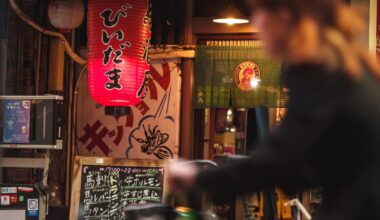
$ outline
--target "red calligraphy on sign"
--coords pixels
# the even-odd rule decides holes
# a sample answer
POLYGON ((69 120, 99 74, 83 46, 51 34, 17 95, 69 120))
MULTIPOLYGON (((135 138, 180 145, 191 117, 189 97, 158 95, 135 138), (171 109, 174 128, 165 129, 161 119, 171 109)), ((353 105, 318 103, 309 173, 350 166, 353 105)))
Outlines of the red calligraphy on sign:
POLYGON ((163 63, 165 64, 162 64, 163 75, 161 76, 159 72, 152 66, 150 69, 150 74, 155 81, 160 85, 162 89, 166 91, 168 88, 170 84, 170 72, 169 64, 167 63, 163 63))
POLYGON ((146 76, 146 80, 147 82, 145 86, 146 93, 149 89, 150 99, 155 100, 159 99, 158 98, 158 93, 156 85, 154 82, 157 82, 165 92, 168 88, 170 84, 170 71, 169 64, 165 63, 161 65, 162 67, 163 73, 162 77, 161 75, 152 65, 149 72, 146 76))
MULTIPOLYGON (((149 92, 148 98, 150 98, 151 99, 147 99, 140 103, 136 105, 135 106, 140 113, 143 116, 147 114, 147 113, 150 109, 149 105, 152 103, 150 100, 154 100, 157 101, 158 99, 158 92, 157 88, 156 83, 165 91, 167 91, 170 85, 171 81, 171 71, 168 63, 163 63, 160 68, 162 68, 162 73, 160 73, 160 69, 157 70, 155 67, 151 66, 148 76, 147 91, 145 92, 149 92)), ((133 127, 134 119, 134 115, 132 110, 130 115, 126 117, 126 122, 125 126, 128 127, 133 127)))
POLYGON ((110 151, 109 147, 107 145, 104 141, 103 138, 108 134, 109 130, 105 127, 103 127, 98 133, 97 131, 102 125, 101 121, 97 121, 91 126, 87 124, 84 129, 85 133, 82 137, 79 138, 79 142, 80 141, 84 144, 89 141, 88 145, 86 147, 89 152, 91 152, 97 147, 102 151, 104 155, 109 155, 110 151))
POLYGON ((83 136, 79 137, 79 139, 78 139, 82 144, 86 145, 86 150, 87 148, 88 152, 93 152, 94 148, 99 148, 103 154, 107 156, 111 153, 111 149, 110 148, 107 144, 105 140, 107 134, 111 141, 113 138, 113 142, 117 147, 120 144, 124 134, 124 127, 122 126, 117 126, 115 130, 110 131, 107 127, 103 125, 103 123, 98 120, 92 125, 87 124, 84 128, 83 127, 84 132, 83 136))

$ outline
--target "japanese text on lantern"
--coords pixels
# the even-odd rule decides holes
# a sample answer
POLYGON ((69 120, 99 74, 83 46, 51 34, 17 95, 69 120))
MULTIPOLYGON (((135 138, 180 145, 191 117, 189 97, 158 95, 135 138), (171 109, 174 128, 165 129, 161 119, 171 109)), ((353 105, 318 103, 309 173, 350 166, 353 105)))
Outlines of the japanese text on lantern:
POLYGON ((108 77, 109 81, 104 85, 107 90, 119 89, 118 90, 122 89, 122 85, 120 83, 121 74, 122 70, 116 67, 124 62, 122 57, 124 49, 131 47, 131 42, 124 39, 126 38, 123 30, 119 29, 109 33, 109 29, 117 26, 121 18, 127 18, 128 14, 128 9, 132 8, 132 4, 126 3, 120 9, 115 12, 111 9, 106 9, 100 13, 100 17, 102 18, 103 22, 102 36, 101 37, 104 48, 103 53, 103 65, 107 66, 111 60, 113 64, 113 68, 104 73, 108 77), (113 48, 110 42, 114 37, 119 43, 118 48, 113 48))
POLYGON ((150 27, 151 16, 150 4, 148 0, 92 0, 88 2, 88 45, 89 49, 88 60, 88 83, 91 97, 98 103, 104 106, 132 106, 141 102, 143 97, 138 94, 140 90, 144 91, 144 73, 149 71, 148 57, 149 43, 151 36, 150 27))

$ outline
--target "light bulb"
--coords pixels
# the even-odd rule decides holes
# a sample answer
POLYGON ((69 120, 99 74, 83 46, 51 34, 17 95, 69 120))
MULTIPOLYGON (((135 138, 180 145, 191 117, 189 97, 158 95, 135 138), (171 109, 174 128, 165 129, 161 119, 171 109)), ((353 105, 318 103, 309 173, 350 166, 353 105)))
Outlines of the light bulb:
POLYGON ((256 78, 251 78, 250 82, 250 86, 255 89, 259 86, 261 80, 256 78))
POLYGON ((239 24, 249 23, 249 20, 245 19, 237 18, 220 18, 218 19, 214 19, 213 22, 218 23, 222 23, 230 25, 239 24))

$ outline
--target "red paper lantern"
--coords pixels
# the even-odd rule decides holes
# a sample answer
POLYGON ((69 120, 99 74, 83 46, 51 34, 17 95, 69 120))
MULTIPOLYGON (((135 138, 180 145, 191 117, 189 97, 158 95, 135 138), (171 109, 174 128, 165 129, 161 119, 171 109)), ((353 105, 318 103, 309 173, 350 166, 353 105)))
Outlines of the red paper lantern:
POLYGON ((149 65, 147 61, 151 35, 150 29, 151 21, 149 0, 90 0, 88 3, 88 44, 89 48, 88 63, 88 83, 91 97, 100 104, 106 106, 131 106, 140 102, 144 88, 146 74, 149 70, 149 65))

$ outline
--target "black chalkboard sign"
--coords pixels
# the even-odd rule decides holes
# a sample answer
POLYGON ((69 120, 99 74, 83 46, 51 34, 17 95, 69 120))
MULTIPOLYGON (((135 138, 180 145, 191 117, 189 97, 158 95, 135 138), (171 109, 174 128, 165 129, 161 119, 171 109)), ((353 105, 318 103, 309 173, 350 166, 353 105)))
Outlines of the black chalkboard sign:
POLYGON ((312 204, 321 205, 323 201, 323 191, 322 187, 315 187, 311 189, 310 190, 310 204, 312 204))
POLYGON ((159 203, 163 203, 165 191, 165 171, 164 164, 159 161, 118 159, 106 158, 82 158, 76 158, 78 164, 75 169, 79 171, 74 179, 72 194, 72 201, 70 219, 76 219, 80 220, 84 219, 99 220, 120 220, 124 219, 123 209, 130 204, 159 203))

